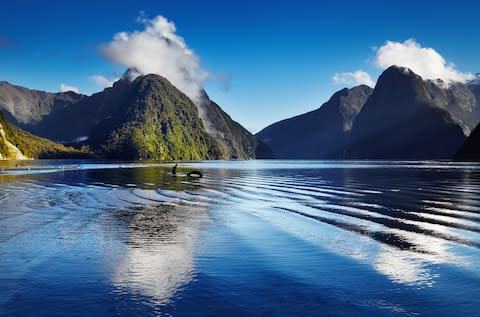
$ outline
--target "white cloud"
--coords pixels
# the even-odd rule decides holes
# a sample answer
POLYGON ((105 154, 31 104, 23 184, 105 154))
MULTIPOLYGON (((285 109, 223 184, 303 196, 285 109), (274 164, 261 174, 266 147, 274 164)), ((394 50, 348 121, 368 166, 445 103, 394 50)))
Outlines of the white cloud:
POLYGON ((102 46, 102 53, 113 63, 131 68, 135 68, 144 74, 152 73, 161 75, 167 78, 174 85, 194 100, 198 100, 204 81, 209 74, 201 68, 199 59, 191 49, 186 44, 183 38, 176 34, 176 28, 173 22, 169 21, 164 16, 158 16, 150 20, 143 18, 138 19, 145 25, 145 29, 141 31, 127 32, 121 32, 116 34, 111 42, 102 46))
POLYGON ((93 75, 88 78, 92 80, 97 84, 97 85, 103 88, 109 87, 113 86, 114 82, 119 79, 114 80, 110 80, 105 77, 101 75, 93 75))
POLYGON ((423 47, 413 39, 408 39, 402 43, 398 42, 388 41, 382 46, 376 49, 376 54, 373 63, 380 68, 385 69, 393 65, 407 67, 424 79, 441 79, 447 82, 465 82, 476 77, 470 73, 463 73, 458 71, 453 63, 448 63, 437 51, 432 48, 427 48, 423 47))
POLYGON ((350 72, 336 73, 332 78, 333 82, 337 84, 343 84, 351 86, 366 85, 372 87, 374 87, 375 84, 370 76, 367 72, 360 70, 358 70, 354 72, 350 72))
POLYGON ((78 94, 79 92, 80 94, 80 89, 76 87, 64 84, 65 83, 61 83, 60 86, 60 91, 63 92, 72 91, 78 94))

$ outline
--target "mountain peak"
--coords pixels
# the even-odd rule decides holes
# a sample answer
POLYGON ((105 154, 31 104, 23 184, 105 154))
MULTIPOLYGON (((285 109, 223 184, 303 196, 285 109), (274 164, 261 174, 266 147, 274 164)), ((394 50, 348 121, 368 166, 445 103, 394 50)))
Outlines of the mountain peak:
POLYGON ((374 91, 363 107, 353 124, 348 156, 357 159, 426 159, 450 158, 465 138, 461 127, 447 109, 443 107, 443 95, 446 91, 424 80, 410 69, 403 67, 391 66, 380 77, 374 91), (438 140, 442 140, 442 147, 435 143, 438 140))
POLYGON ((395 76, 395 79, 398 79, 398 76, 409 77, 421 79, 421 77, 412 70, 409 68, 401 66, 393 65, 388 68, 384 71, 380 77, 384 76, 390 78, 390 76, 395 76))
POLYGON ((360 92, 365 92, 369 94, 373 91, 373 88, 369 86, 365 85, 360 85, 353 87, 347 90, 351 93, 360 92))
POLYGON ((344 149, 346 145, 349 132, 352 126, 353 121, 370 95, 373 89, 365 85, 360 85, 350 89, 346 88, 340 90, 333 94, 329 100, 317 109, 310 112, 275 123, 265 128, 257 134, 257 137, 268 145, 271 149, 275 158, 288 159, 340 159, 344 157, 344 149))

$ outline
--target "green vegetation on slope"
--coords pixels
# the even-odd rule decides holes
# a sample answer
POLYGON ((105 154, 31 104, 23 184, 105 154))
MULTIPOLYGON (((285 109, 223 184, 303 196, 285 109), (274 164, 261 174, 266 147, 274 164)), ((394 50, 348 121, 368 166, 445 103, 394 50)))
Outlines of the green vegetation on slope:
MULTIPOLYGON (((88 158, 92 157, 92 154, 86 150, 78 150, 58 144, 46 139, 35 136, 30 133, 25 131, 10 124, 6 121, 4 116, 0 111, 0 124, 4 131, 6 140, 19 149, 26 158, 88 158)), ((9 148, 2 138, 0 141, 0 154, 5 158, 16 158, 16 154, 9 148)))
POLYGON ((95 140, 96 145, 100 153, 110 158, 135 159, 152 159, 167 160, 176 159, 191 160, 208 159, 216 156, 218 152, 215 142, 208 137, 195 105, 188 97, 177 89, 166 79, 156 74, 137 78, 132 84, 134 87, 133 92, 125 103, 125 107, 115 117, 104 120, 92 131, 91 140, 95 140))

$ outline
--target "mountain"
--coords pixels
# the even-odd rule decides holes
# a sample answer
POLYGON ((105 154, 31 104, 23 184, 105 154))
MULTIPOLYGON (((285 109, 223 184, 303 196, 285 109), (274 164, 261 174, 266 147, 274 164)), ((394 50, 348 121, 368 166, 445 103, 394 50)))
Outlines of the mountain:
POLYGON ((455 156, 455 160, 470 161, 480 161, 480 123, 473 131, 465 142, 455 156))
POLYGON ((125 103, 119 111, 112 111, 91 130, 89 143, 111 157, 133 159, 181 159, 192 160, 207 159, 216 157, 216 144, 207 134, 202 122, 198 115, 197 107, 188 97, 177 89, 166 79, 157 75, 140 76, 130 84, 130 92, 125 103))
POLYGON ((35 125, 29 126, 28 130, 35 134, 63 143, 73 143, 80 140, 87 140, 91 130, 101 122, 108 119, 112 120, 117 117, 125 114, 125 109, 134 93, 134 88, 129 81, 123 80, 119 80, 113 86, 91 96, 82 99, 76 103, 57 110, 44 117, 42 121, 35 125))
POLYGON ((43 120, 43 118, 56 111, 77 102, 87 96, 79 94, 70 91, 62 93, 51 93, 29 89, 11 84, 2 80, 0 83, 0 109, 9 121, 21 127, 25 127, 34 126, 43 120))
POLYGON ((210 100, 207 94, 203 91, 202 100, 199 106, 199 114, 209 135, 216 141, 219 147, 220 154, 220 158, 227 159, 235 158, 242 159, 265 158, 271 158, 272 154, 268 146, 258 139, 221 109, 221 107, 214 102, 210 100))
POLYGON ((429 103, 434 104, 439 107, 448 111, 452 117, 453 120, 461 126, 464 133, 467 137, 469 135, 480 121, 480 87, 475 81, 471 81, 466 84, 457 82, 448 84, 440 80, 429 80, 424 81, 426 92, 425 96, 429 99, 429 103))
POLYGON ((232 158, 245 159, 269 156, 268 148, 227 114, 204 93, 197 110, 196 105, 166 79, 157 75, 142 75, 133 80, 132 70, 128 70, 113 86, 91 96, 82 99, 76 103, 53 112, 36 125, 30 127, 30 132, 62 142, 73 142, 81 140, 98 152, 112 158, 137 159, 203 159, 214 158, 228 159, 232 158))
POLYGON ((139 77, 132 81, 125 78, 119 80, 113 86, 80 101, 68 107, 53 113, 40 123, 36 128, 39 134, 58 140, 73 140, 83 138, 88 145, 97 153, 110 158, 121 159, 159 159, 163 160, 176 159, 197 160, 215 157, 218 151, 215 143, 208 135, 199 117, 197 108, 193 102, 166 79, 158 75, 147 75, 139 77))
MULTIPOLYGON (((443 91, 432 86, 432 82, 427 82, 407 68, 392 66, 383 72, 378 81, 374 91, 367 101, 354 121, 351 132, 350 144, 347 149, 348 158, 361 159, 437 159, 452 158, 454 154, 466 139, 462 126, 468 126, 467 122, 459 116, 450 114, 449 107, 442 107, 443 101, 438 103, 438 97, 443 91)), ((454 104, 454 109, 459 108, 454 104)))
POLYGON ((480 85, 474 80, 467 83, 446 83, 440 80, 424 80, 408 69, 393 66, 385 71, 380 78, 374 92, 366 86, 361 86, 350 89, 344 89, 334 94, 329 101, 314 111, 275 123, 260 131, 256 136, 270 147, 275 158, 290 159, 300 158, 307 159, 331 159, 346 158, 391 159, 450 158, 480 121, 480 85), (463 133, 458 133, 458 126, 463 133))
POLYGON ((91 153, 74 149, 58 144, 46 139, 37 137, 7 122, 4 115, 0 111, 0 159, 21 159, 48 158, 88 158, 92 157, 91 153))
POLYGON ((344 150, 347 144, 348 136, 350 130, 354 119, 361 109, 367 99, 374 90, 370 87, 363 85, 349 89, 345 88, 335 93, 328 102, 324 103, 321 107, 313 111, 288 119, 273 124, 260 131, 256 136, 270 147, 274 158, 287 159, 339 159, 344 158, 344 150))

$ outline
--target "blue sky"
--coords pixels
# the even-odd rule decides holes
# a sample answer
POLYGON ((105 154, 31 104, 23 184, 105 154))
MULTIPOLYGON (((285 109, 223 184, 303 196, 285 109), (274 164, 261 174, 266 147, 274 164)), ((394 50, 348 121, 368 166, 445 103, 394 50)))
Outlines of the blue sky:
POLYGON ((117 65, 101 53, 100 46, 109 44, 118 32, 142 31, 146 28, 137 18, 152 19, 161 15, 176 25, 176 32, 194 52, 199 59, 202 68, 212 74, 203 84, 211 98, 235 119, 254 133, 273 122, 318 108, 334 92, 353 83, 335 83, 331 78, 336 74, 360 70, 369 74, 374 81, 382 71, 377 59, 378 49, 388 41, 403 43, 412 38, 421 48, 432 48, 459 72, 480 73, 479 4, 475 1, 342 1, 322 3, 314 1, 240 1, 233 3, 222 1, 145 1, 47 1, 27 1, 17 0, 2 4, 0 15, 0 79, 31 88, 59 92, 61 83, 78 88, 88 94, 102 90, 90 77, 98 74, 112 80, 125 70, 125 66, 117 65))

